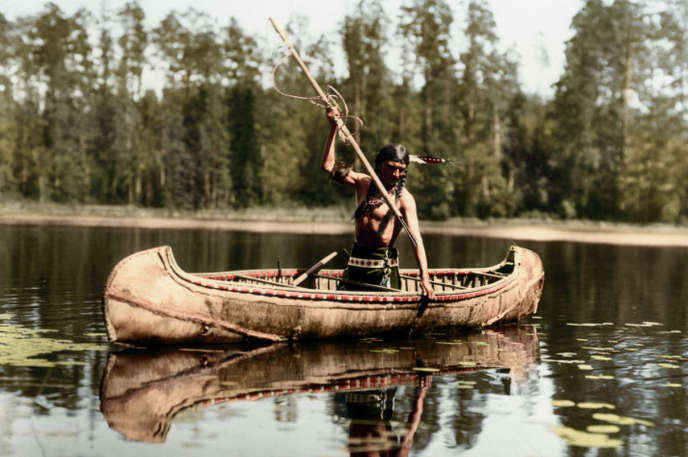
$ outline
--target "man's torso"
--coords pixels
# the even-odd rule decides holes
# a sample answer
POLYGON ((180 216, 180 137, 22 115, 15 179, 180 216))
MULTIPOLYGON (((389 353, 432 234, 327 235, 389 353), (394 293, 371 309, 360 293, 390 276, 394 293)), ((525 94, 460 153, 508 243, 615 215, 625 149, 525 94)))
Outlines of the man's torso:
MULTIPOLYGON (((372 248, 379 247, 392 246, 400 231, 401 225, 397 223, 396 218, 384 200, 380 205, 367 211, 355 221, 355 231, 357 244, 372 248)), ((367 185, 364 183, 357 187, 357 199, 359 205, 364 202, 368 193, 369 186, 374 185, 373 181, 369 179, 367 185)), ((404 193, 408 192, 404 190, 396 203, 398 209, 403 212, 404 193)), ((394 198, 393 194, 389 195, 394 198)))

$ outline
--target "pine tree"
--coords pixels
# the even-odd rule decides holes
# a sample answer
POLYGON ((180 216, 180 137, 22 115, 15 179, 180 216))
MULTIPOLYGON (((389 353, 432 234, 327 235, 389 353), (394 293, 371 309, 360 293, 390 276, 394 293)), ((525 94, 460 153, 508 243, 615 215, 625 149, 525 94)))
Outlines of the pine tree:
POLYGON ((632 90, 642 85, 648 68, 648 45, 652 29, 643 19, 642 5, 623 0, 618 0, 607 6, 602 0, 589 0, 571 22, 575 32, 566 49, 566 63, 563 75, 557 83, 554 104, 554 114, 557 120, 557 134, 558 150, 553 162, 554 184, 552 195, 562 215, 605 219, 620 217, 619 206, 620 194, 618 185, 621 166, 625 159, 628 139, 631 108, 630 97, 632 90))
MULTIPOLYGON (((421 100, 423 106, 420 132, 421 144, 421 154, 429 154, 454 159, 457 149, 457 135, 456 126, 451 115, 452 97, 457 84, 455 73, 455 60, 450 51, 450 28, 453 18, 450 8, 443 0, 417 0, 409 6, 402 7, 403 14, 400 25, 401 36, 410 42, 416 58, 416 70, 422 79, 421 100)), ((447 179, 450 172, 447 168, 422 168, 419 172, 419 178, 410 179, 410 188, 415 191, 420 216, 436 219, 444 219, 452 215, 454 184, 454 179, 447 179)))

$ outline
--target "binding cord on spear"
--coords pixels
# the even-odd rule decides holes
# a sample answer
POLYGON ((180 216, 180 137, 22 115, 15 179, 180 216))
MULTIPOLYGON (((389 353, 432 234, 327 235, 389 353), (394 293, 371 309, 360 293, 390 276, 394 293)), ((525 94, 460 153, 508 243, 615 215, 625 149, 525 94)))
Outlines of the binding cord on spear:
MULTIPOLYGON (((287 52, 273 68, 272 73, 272 83, 276 92, 283 96, 290 98, 309 102, 317 106, 324 108, 336 107, 340 113, 340 117, 345 123, 352 119, 355 124, 355 129, 351 134, 355 136, 359 133, 360 129, 363 125, 363 121, 360 117, 349 114, 348 106, 343 96, 331 85, 327 85, 325 95, 328 101, 326 102, 319 96, 301 96, 287 93, 279 88, 277 81, 276 74, 279 67, 291 57, 291 52, 287 52), (340 107, 340 102, 343 107, 340 107)), ((341 141, 345 144, 350 144, 349 140, 338 127, 338 135, 341 141)))
MULTIPOLYGON (((328 100, 327 104, 318 96, 301 96, 287 93, 278 87, 276 74, 279 67, 290 58, 291 54, 289 51, 286 55, 281 58, 273 68, 272 73, 272 83, 273 87, 277 93, 285 97, 308 102, 323 108, 336 107, 341 114, 341 117, 346 124, 349 120, 353 120, 355 125, 355 130, 351 132, 353 136, 357 136, 364 123, 360 117, 349 113, 348 106, 343 96, 331 85, 327 85, 325 94, 328 100), (340 107, 340 103, 343 108, 340 107)), ((409 159, 411 163, 424 164, 454 164, 451 160, 439 157, 428 155, 418 155, 410 154, 409 159)), ((338 127, 338 138, 345 144, 350 145, 351 143, 338 127)))

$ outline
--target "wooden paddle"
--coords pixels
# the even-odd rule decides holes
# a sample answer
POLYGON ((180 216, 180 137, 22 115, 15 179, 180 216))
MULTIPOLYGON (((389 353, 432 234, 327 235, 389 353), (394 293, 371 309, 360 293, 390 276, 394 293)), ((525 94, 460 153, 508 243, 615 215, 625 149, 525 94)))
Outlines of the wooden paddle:
POLYGON ((327 263, 331 260, 337 255, 337 251, 334 251, 329 254, 313 265, 304 272, 293 281, 293 286, 297 286, 307 278, 307 277, 316 273, 327 263))
MULTIPOLYGON (((341 118, 334 118, 339 129, 355 150, 356 154, 367 170, 381 195, 391 210, 397 218, 408 235, 413 246, 417 248, 417 243, 414 237, 410 232, 408 227, 399 210, 393 200, 388 193, 358 144, 346 125, 341 118)), ((274 18, 270 17, 269 19, 276 31, 281 37, 287 46, 291 55, 300 67, 308 80, 315 90, 317 94, 328 108, 334 107, 315 79, 313 77, 284 31, 274 18)))

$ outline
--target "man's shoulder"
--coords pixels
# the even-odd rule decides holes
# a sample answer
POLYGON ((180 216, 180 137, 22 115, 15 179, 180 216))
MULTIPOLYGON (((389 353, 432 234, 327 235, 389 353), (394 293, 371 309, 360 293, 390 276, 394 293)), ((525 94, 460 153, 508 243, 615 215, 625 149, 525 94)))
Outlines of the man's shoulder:
POLYGON ((400 197, 401 198, 405 198, 414 200, 414 197, 410 191, 405 187, 402 190, 400 197))
POLYGON ((404 205, 409 205, 407 204, 415 205, 415 199, 411 192, 407 189, 403 187, 401 194, 399 198, 401 204, 404 205))

